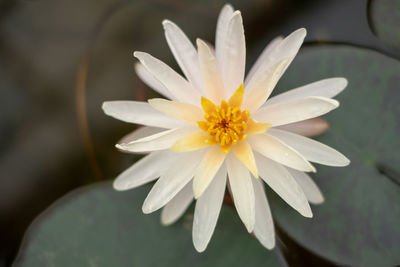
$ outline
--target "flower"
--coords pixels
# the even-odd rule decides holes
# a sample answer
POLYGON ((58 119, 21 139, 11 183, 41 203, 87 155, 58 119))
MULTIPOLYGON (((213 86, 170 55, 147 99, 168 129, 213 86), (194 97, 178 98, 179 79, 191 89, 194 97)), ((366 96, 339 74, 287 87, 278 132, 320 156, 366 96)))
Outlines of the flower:
POLYGON ((120 150, 136 153, 150 153, 117 177, 114 183, 115 190, 128 190, 159 178, 144 201, 143 212, 150 213, 163 207, 161 218, 164 225, 171 224, 181 216, 192 201, 196 199, 193 227, 193 242, 196 250, 200 252, 206 249, 215 228, 227 186, 232 197, 238 214, 248 231, 253 233, 266 248, 271 249, 275 244, 273 223, 262 181, 266 182, 276 193, 303 216, 313 217, 309 203, 322 203, 323 199, 321 192, 306 172, 316 172, 311 162, 332 166, 346 166, 350 161, 339 152, 325 145, 301 135, 309 130, 319 132, 320 121, 311 119, 322 115, 338 107, 338 101, 331 99, 346 87, 347 81, 343 78, 326 79, 300 87, 268 99, 276 84, 297 53, 306 35, 306 29, 297 30, 285 38, 278 37, 269 44, 244 79, 245 67, 245 40, 241 14, 229 5, 225 5, 220 14, 217 25, 215 50, 202 40, 197 39, 197 50, 178 26, 167 20, 163 21, 167 42, 186 79, 159 60, 144 52, 135 52, 134 56, 141 62, 136 64, 137 75, 153 89, 171 100, 156 98, 146 102, 128 101, 113 101, 102 104, 105 114, 127 122, 146 125, 126 137, 117 146, 120 150))

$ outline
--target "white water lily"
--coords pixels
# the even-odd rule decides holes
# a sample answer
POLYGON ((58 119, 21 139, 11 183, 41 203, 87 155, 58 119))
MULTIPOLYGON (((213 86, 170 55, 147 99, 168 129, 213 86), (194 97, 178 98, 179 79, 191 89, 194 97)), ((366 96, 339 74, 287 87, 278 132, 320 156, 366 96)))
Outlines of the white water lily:
POLYGON ((317 186, 306 172, 316 172, 311 162, 332 166, 347 166, 350 160, 335 150, 300 134, 320 131, 320 121, 311 119, 322 115, 338 107, 338 101, 331 99, 346 87, 347 81, 343 78, 326 79, 300 87, 268 99, 277 82, 295 57, 306 35, 306 29, 297 30, 285 38, 278 37, 267 46, 245 78, 245 40, 241 14, 229 5, 225 5, 220 14, 217 25, 215 50, 202 40, 197 39, 197 50, 178 26, 167 20, 163 22, 167 42, 185 77, 180 75, 161 61, 144 52, 135 52, 134 56, 141 62, 136 65, 137 75, 149 86, 168 99, 150 99, 148 103, 132 101, 112 101, 103 103, 104 112, 108 115, 127 122, 146 125, 126 137, 116 146, 122 150, 135 153, 150 153, 117 177, 114 183, 115 190, 128 190, 158 179, 143 204, 143 213, 150 213, 162 208, 161 221, 166 225, 173 223, 183 214, 192 201, 196 199, 193 227, 193 243, 198 252, 204 251, 209 243, 218 219, 226 188, 228 187, 238 214, 248 231, 253 233, 266 248, 271 249, 275 244, 273 221, 262 181, 266 182, 283 200, 305 217, 313 217, 309 203, 323 203, 323 197, 317 186))

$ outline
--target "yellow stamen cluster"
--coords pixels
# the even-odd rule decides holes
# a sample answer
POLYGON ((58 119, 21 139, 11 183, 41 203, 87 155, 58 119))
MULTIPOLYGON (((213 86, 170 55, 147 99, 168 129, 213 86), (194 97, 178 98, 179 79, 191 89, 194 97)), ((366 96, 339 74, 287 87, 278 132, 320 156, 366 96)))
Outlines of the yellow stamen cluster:
POLYGON ((206 121, 199 121, 198 126, 211 136, 206 142, 211 145, 220 143, 222 152, 228 153, 233 145, 237 144, 237 142, 246 139, 247 135, 245 133, 248 126, 247 124, 251 113, 247 110, 241 110, 240 108, 243 96, 243 86, 240 86, 234 94, 229 100, 229 102, 222 100, 220 106, 217 106, 209 100, 205 98, 202 98, 202 106, 205 113, 204 117, 206 121))

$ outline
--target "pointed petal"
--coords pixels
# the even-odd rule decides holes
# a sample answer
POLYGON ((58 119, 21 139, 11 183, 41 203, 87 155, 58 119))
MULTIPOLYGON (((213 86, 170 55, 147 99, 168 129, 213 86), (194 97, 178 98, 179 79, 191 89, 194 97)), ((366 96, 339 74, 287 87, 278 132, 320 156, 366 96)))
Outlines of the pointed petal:
POLYGON ((261 65, 270 58, 274 50, 277 46, 283 39, 283 38, 284 37, 280 36, 275 38, 264 48, 264 49, 250 70, 247 75, 244 83, 246 88, 248 84, 248 83, 252 78, 255 72, 257 72, 261 65))
MULTIPOLYGON (((261 134, 257 135, 253 135, 249 136, 247 140, 254 150, 258 152, 264 156, 269 158, 277 162, 290 167, 298 170, 310 172, 310 171, 315 172, 315 168, 300 154, 295 150, 282 142, 274 136, 267 134, 261 134)), ((260 167, 259 165, 256 166, 260 167)))
POLYGON ((226 156, 226 154, 222 152, 219 146, 213 146, 208 149, 197 170, 194 178, 193 185, 193 189, 195 198, 198 199, 203 193, 207 188, 211 182, 224 161, 226 156))
POLYGON ((299 185, 303 191, 309 202, 313 204, 320 204, 324 202, 324 198, 320 190, 316 184, 313 180, 308 174, 290 168, 286 168, 299 185))
POLYGON ((161 221, 163 225, 170 225, 177 221, 184 213, 189 206, 193 200, 193 198, 192 183, 190 181, 172 200, 168 202, 162 210, 161 215, 161 221))
POLYGON ((165 131, 133 141, 129 143, 124 144, 124 143, 115 145, 117 148, 125 151, 134 152, 146 152, 160 150, 169 149, 176 141, 185 136, 197 130, 196 128, 186 127, 172 129, 165 131))
POLYGON ((137 187, 154 180, 160 176, 169 166, 176 158, 176 154, 172 152, 168 151, 160 151, 158 152, 154 152, 144 157, 127 169, 116 178, 113 184, 114 189, 121 191, 131 189, 137 187))
POLYGON ((312 217, 312 212, 306 197, 301 188, 290 174, 285 167, 255 152, 255 156, 259 169, 260 177, 286 202, 293 208, 299 212, 302 215, 306 217, 312 217))
POLYGON ((208 113, 212 113, 216 108, 216 106, 213 102, 206 98, 202 97, 201 100, 201 105, 204 111, 204 112, 208 113))
POLYGON ((252 76, 246 84, 246 89, 253 87, 253 83, 259 83, 260 77, 265 76, 265 73, 269 71, 270 68, 285 59, 289 60, 288 61, 285 67, 282 71, 282 74, 290 64, 296 55, 299 49, 303 42, 306 35, 306 29, 302 28, 295 31, 288 36, 271 49, 270 55, 264 59, 252 76))
POLYGON ((246 227, 247 231, 250 233, 253 231, 255 223, 255 205, 254 192, 250 174, 248 170, 240 161, 230 154, 228 156, 226 161, 229 179, 229 182, 235 206, 240 218, 246 227))
POLYGON ((319 163, 324 165, 333 166, 346 166, 350 163, 349 159, 342 154, 336 150, 326 145, 319 142, 303 136, 291 133, 286 131, 275 129, 271 129, 267 132, 277 138, 300 153, 302 155, 308 160, 312 162, 319 163))
POLYGON ((202 40, 208 47, 211 52, 214 56, 215 58, 216 54, 215 56, 215 50, 214 45, 207 41, 203 40, 202 40))
POLYGON ((160 112, 151 107, 148 103, 135 101, 108 101, 103 103, 102 108, 105 114, 107 115, 126 122, 131 123, 139 124, 163 128, 176 128, 185 124, 160 112))
POLYGON ((190 103, 195 105, 199 105, 201 96, 198 90, 194 89, 191 84, 167 65, 161 61, 144 52, 139 52, 137 51, 133 53, 135 57, 138 58, 145 68, 160 82, 161 82, 176 99, 182 102, 190 103))
POLYGON ((154 77, 141 63, 137 62, 135 65, 135 71, 139 78, 148 86, 158 93, 170 99, 171 99, 175 100, 176 98, 169 92, 167 88, 154 77))
POLYGON ((235 92, 230 98, 228 102, 230 106, 237 107, 241 108, 240 107, 242 106, 244 91, 243 83, 241 83, 239 87, 235 92))
POLYGON ((308 98, 290 100, 286 102, 269 105, 260 109, 252 115, 253 118, 259 121, 271 123, 274 126, 278 126, 312 118, 323 115, 336 108, 339 106, 339 102, 335 100, 321 97, 306 97, 308 98))
POLYGON ((142 207, 143 213, 150 213, 162 207, 166 204, 192 179, 196 169, 204 154, 203 151, 198 151, 194 152, 189 152, 182 156, 171 165, 165 173, 161 175, 160 179, 154 185, 144 202, 142 207))
POLYGON ((225 97, 225 93, 222 79, 220 71, 215 57, 205 42, 197 38, 198 56, 200 70, 203 80, 204 86, 204 90, 207 98, 208 98, 215 103, 219 103, 225 97))
POLYGON ((325 79, 297 88, 290 90, 286 92, 273 97, 268 100, 266 104, 267 105, 283 102, 295 99, 299 99, 311 96, 316 96, 328 98, 332 98, 344 90, 348 83, 345 78, 328 78, 330 79, 325 79))
POLYGON ((317 118, 310 119, 293 123, 288 124, 276 127, 278 129, 288 131, 305 136, 310 137, 318 136, 319 135, 326 131, 329 127, 329 125, 327 121, 321 118, 317 117, 317 118))
POLYGON ((196 49, 182 30, 174 23, 168 20, 164 20, 162 24, 163 24, 166 39, 170 49, 182 71, 193 86, 200 91, 202 91, 203 85, 198 62, 197 53, 196 49))
POLYGON ((159 133, 165 130, 166 129, 156 127, 152 127, 144 126, 135 130, 121 138, 118 142, 119 143, 129 143, 136 140, 155 134, 159 133))
POLYGON ((197 201, 195 209, 193 225, 192 232, 193 239, 193 243, 195 247, 198 252, 203 252, 206 248, 210 240, 216 226, 219 215, 223 201, 225 192, 227 174, 226 167, 222 166, 217 173, 214 178, 210 185, 205 191, 202 195, 197 201))
POLYGON ((216 56, 219 66, 222 66, 222 60, 224 49, 225 40, 227 35, 230 20, 232 16, 234 11, 233 7, 229 4, 225 4, 223 8, 222 8, 218 18, 216 30, 216 36, 215 40, 216 48, 216 56))
POLYGON ((287 69, 297 54, 302 44, 307 33, 306 29, 305 28, 301 28, 297 30, 296 30, 283 39, 272 53, 271 61, 271 65, 275 64, 275 62, 278 62, 285 58, 289 58, 290 59, 289 63, 286 67, 287 69))
POLYGON ((234 92, 244 80, 245 64, 246 51, 245 44, 245 39, 242 18, 240 11, 235 11, 232 16, 230 20, 225 41, 224 42, 223 54, 222 61, 222 79, 225 85, 226 95, 232 95, 234 92))
POLYGON ((246 91, 244 96, 244 100, 243 107, 248 110, 252 112, 257 110, 263 105, 270 95, 282 75, 284 70, 289 62, 289 59, 284 59, 277 63, 265 71, 261 73, 257 73, 257 77, 254 77, 251 84, 246 87, 246 91))
POLYGON ((192 133, 181 138, 175 142, 171 148, 172 151, 177 152, 184 152, 196 150, 203 148, 210 145, 207 142, 210 136, 206 133, 203 131, 197 131, 199 132, 192 133))
POLYGON ((149 104, 155 109, 169 116, 173 117, 177 119, 185 122, 193 126, 197 126, 197 121, 203 120, 203 115, 204 113, 202 109, 197 106, 191 104, 172 101, 167 100, 159 98, 156 98, 148 100, 149 104))
POLYGON ((272 125, 268 123, 264 123, 258 122, 251 118, 248 119, 247 125, 246 134, 258 134, 266 132, 272 125))
POLYGON ((235 156, 244 164, 253 175, 256 178, 258 178, 258 172, 253 153, 251 146, 245 141, 241 141, 233 147, 233 151, 235 156))
POLYGON ((260 179, 251 179, 253 184, 255 199, 255 220, 254 233, 255 235, 262 245, 268 249, 272 249, 275 245, 275 238, 274 227, 271 213, 270 209, 264 189, 264 185, 260 179))

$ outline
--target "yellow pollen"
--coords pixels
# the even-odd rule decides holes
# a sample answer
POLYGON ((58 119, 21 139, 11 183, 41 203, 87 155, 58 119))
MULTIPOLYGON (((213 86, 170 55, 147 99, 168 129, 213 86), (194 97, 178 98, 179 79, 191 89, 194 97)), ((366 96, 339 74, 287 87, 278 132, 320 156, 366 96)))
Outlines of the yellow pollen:
POLYGON ((220 106, 217 106, 209 100, 205 98, 202 98, 201 103, 205 113, 204 116, 205 121, 199 121, 198 126, 211 136, 206 142, 211 145, 219 143, 223 152, 228 153, 233 145, 237 144, 237 142, 246 139, 247 135, 244 133, 248 126, 247 123, 251 113, 247 110, 241 110, 240 107, 242 102, 244 90, 243 89, 243 84, 240 86, 228 101, 222 100, 220 106))

